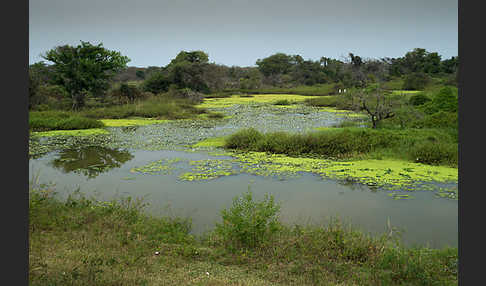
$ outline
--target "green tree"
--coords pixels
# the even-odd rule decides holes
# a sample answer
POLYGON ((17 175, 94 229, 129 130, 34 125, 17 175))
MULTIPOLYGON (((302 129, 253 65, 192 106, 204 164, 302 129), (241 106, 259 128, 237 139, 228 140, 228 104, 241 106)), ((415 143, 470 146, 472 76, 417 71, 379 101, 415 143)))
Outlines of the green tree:
POLYGON ((197 63, 208 63, 209 59, 209 55, 204 52, 199 50, 195 51, 189 51, 191 52, 181 51, 169 64, 169 66, 172 65, 182 62, 197 63))
POLYGON ((142 70, 137 70, 136 72, 136 76, 141 79, 145 79, 145 72, 142 70))
POLYGON ((421 72, 416 72, 418 73, 412 73, 405 76, 403 85, 403 89, 408 90, 423 90, 428 83, 429 83, 430 79, 425 73, 421 72))
POLYGON ((141 92, 138 88, 137 86, 128 84, 129 83, 121 83, 120 86, 113 91, 112 95, 119 98, 124 101, 128 103, 130 102, 132 103, 138 98, 142 97, 142 93, 141 92))
POLYGON ((62 85, 70 95, 73 102, 72 108, 77 109, 84 106, 85 98, 88 93, 99 94, 107 90, 109 86, 109 81, 115 74, 123 69, 130 60, 129 58, 120 54, 120 52, 112 51, 103 48, 101 43, 98 45, 93 45, 88 42, 81 41, 80 45, 74 47, 69 45, 59 46, 47 52, 42 58, 53 63, 53 70, 55 83, 62 85))
POLYGON ((145 91, 151 92, 155 94, 166 92, 167 92, 171 83, 171 82, 168 76, 165 72, 159 71, 154 71, 149 74, 148 78, 144 81, 142 85, 142 89, 145 91))
POLYGON ((282 74, 286 74, 290 72, 293 64, 298 58, 282 53, 278 53, 263 59, 258 59, 256 63, 260 72, 266 76, 272 76, 282 74))
POLYGON ((40 101, 37 95, 41 81, 41 80, 37 73, 36 73, 30 69, 29 70, 29 87, 28 85, 29 91, 29 95, 28 108, 30 109, 37 105, 41 103, 41 99, 40 101))
POLYGON ((445 60, 441 62, 441 69, 444 73, 448 73, 451 74, 456 72, 458 68, 459 62, 458 57, 452 57, 449 59, 445 60))
POLYGON ((181 51, 167 66, 166 68, 170 82, 176 85, 178 89, 187 88, 200 92, 207 93, 210 91, 208 83, 204 75, 209 71, 208 55, 202 51, 190 51, 192 52, 181 51))

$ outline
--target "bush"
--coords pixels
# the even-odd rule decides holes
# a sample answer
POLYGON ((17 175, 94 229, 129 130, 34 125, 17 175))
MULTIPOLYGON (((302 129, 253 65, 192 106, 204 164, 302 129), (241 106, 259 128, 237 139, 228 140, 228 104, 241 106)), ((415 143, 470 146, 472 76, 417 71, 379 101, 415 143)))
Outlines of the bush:
POLYGON ((396 158, 422 162, 428 164, 454 165, 457 161, 457 128, 433 129, 407 129, 403 130, 358 128, 331 128, 326 130, 304 134, 292 134, 281 132, 262 134, 253 129, 242 130, 230 136, 225 146, 227 148, 284 154, 292 156, 307 155, 317 155, 332 158, 350 158, 367 154, 372 156, 385 154, 396 158), (442 144, 437 152, 433 150, 434 144, 439 142, 442 144))
POLYGON ((226 149, 227 148, 250 149, 252 147, 261 139, 263 138, 263 135, 255 129, 254 128, 251 128, 247 129, 241 130, 236 133, 232 135, 226 140, 225 145, 226 149))
POLYGON ((111 95, 122 100, 123 101, 127 103, 132 103, 137 99, 142 98, 144 94, 140 91, 138 87, 134 85, 130 85, 126 83, 121 83, 119 87, 115 88, 111 93, 111 95))
POLYGON ((90 129, 88 128, 100 128, 104 126, 102 122, 92 119, 83 117, 77 114, 73 114, 69 112, 51 111, 46 111, 42 112, 29 112, 29 129, 36 131, 61 130, 90 129))
POLYGON ((414 105, 412 106, 417 106, 422 105, 427 102, 431 100, 430 98, 423 93, 417 93, 419 94, 412 95, 409 100, 409 104, 414 105))
POLYGON ((423 128, 453 128, 458 129, 458 116, 457 112, 450 112, 440 111, 430 115, 428 115, 423 119, 415 123, 416 126, 423 128))
POLYGON ((194 91, 189 88, 184 88, 180 89, 170 88, 168 94, 170 97, 183 99, 186 100, 192 104, 197 104, 202 102, 204 97, 205 96, 201 93, 196 91, 194 91))
POLYGON ((272 195, 266 194, 263 201, 257 202, 253 200, 252 193, 249 191, 239 197, 235 197, 230 209, 223 209, 221 212, 223 222, 221 224, 217 223, 215 230, 216 234, 219 235, 223 242, 232 250, 243 248, 252 248, 261 246, 265 243, 271 243, 277 232, 281 229, 281 225, 278 219, 278 214, 280 210, 280 205, 275 203, 272 195))
POLYGON ((150 76, 143 82, 142 87, 143 91, 147 91, 156 94, 160 93, 167 92, 171 83, 170 79, 164 74, 161 72, 157 72, 150 74, 150 76))
POLYGON ((406 90, 423 90, 425 87, 430 81, 429 77, 424 73, 413 73, 406 76, 405 76, 403 85, 403 89, 406 90))
POLYGON ((171 119, 178 119, 189 118, 202 113, 206 113, 206 110, 193 106, 194 103, 187 99, 178 98, 174 98, 167 94, 161 94, 136 103, 116 106, 112 106, 104 108, 88 109, 82 111, 81 114, 86 117, 99 119, 100 118, 111 118, 116 119, 132 117, 158 118, 171 119))
POLYGON ((458 145, 453 143, 446 143, 438 142, 434 140, 430 140, 421 142, 412 147, 411 154, 416 162, 427 164, 436 165, 444 165, 457 166, 458 160, 458 145))

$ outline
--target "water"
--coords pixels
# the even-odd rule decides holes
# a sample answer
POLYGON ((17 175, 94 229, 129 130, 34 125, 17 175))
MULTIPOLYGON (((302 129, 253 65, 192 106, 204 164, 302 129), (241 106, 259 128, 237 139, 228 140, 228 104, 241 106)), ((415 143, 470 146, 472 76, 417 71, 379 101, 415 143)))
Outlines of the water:
MULTIPOLYGON (((281 219, 288 224, 326 224, 331 217, 338 218, 367 233, 380 234, 387 230, 387 222, 402 231, 402 241, 408 245, 425 245, 436 248, 447 246, 458 247, 458 201, 438 197, 431 191, 414 190, 413 198, 405 200, 393 200, 387 191, 360 185, 343 184, 334 180, 324 179, 316 175, 305 173, 296 178, 263 177, 239 172, 235 174, 210 180, 184 181, 178 177, 193 168, 189 161, 208 159, 229 161, 230 157, 210 155, 205 151, 188 152, 176 150, 191 148, 184 147, 209 137, 227 135, 240 128, 253 126, 265 132, 287 130, 295 132, 338 123, 340 119, 335 114, 296 109, 285 109, 271 108, 258 115, 258 108, 237 106, 222 110, 234 116, 228 120, 197 122, 185 121, 133 128, 110 128, 111 134, 93 139, 51 139, 33 140, 39 145, 50 147, 28 161, 31 175, 38 175, 43 182, 53 182, 60 196, 65 196, 79 187, 82 192, 95 195, 100 199, 109 200, 116 196, 143 197, 149 204, 146 211, 156 216, 175 215, 193 218, 193 233, 197 234, 212 229, 219 220, 220 210, 230 206, 233 198, 250 189, 258 200, 270 192, 281 205, 281 219), (158 160, 179 159, 179 161, 164 165, 170 167, 154 174, 143 174, 132 170, 158 160)), ((237 169, 233 161, 233 169, 237 169)))
MULTIPOLYGON (((226 157, 210 156, 203 152, 193 153, 178 151, 154 151, 110 152, 120 156, 119 160, 113 159, 115 163, 106 168, 93 170, 82 164, 83 160, 90 163, 99 164, 100 160, 91 158, 96 157, 92 147, 77 154, 92 154, 92 157, 76 156, 79 169, 70 168, 76 161, 65 160, 63 166, 58 158, 66 158, 66 154, 71 154, 75 152, 55 152, 41 158, 30 160, 29 168, 32 173, 56 183, 56 190, 64 196, 79 187, 82 192, 95 195, 102 199, 108 200, 116 196, 143 197, 149 204, 147 211, 154 215, 161 216, 170 214, 192 218, 194 233, 201 233, 211 229, 218 220, 220 210, 230 206, 233 198, 250 189, 257 198, 263 198, 265 193, 271 193, 282 204, 281 218, 287 224, 300 223, 326 224, 331 217, 337 217, 364 231, 379 234, 386 230, 388 219, 396 227, 404 231, 402 235, 403 240, 407 245, 420 244, 432 247, 457 246, 458 210, 457 201, 437 198, 432 191, 413 191, 413 199, 405 200, 392 200, 386 191, 374 190, 362 185, 345 185, 332 180, 325 180, 318 176, 304 173, 301 177, 282 179, 244 174, 226 176, 211 180, 189 182, 178 180, 178 173, 190 170, 187 162, 178 163, 178 171, 171 174, 133 174, 130 170, 162 158, 181 158, 185 160, 220 159, 226 157)), ((100 148, 100 158, 110 158, 105 149, 100 148)))

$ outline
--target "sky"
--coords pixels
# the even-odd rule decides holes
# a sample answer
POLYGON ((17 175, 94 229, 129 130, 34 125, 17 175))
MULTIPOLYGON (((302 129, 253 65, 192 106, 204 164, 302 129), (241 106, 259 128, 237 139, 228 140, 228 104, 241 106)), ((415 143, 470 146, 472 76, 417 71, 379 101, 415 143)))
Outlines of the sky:
POLYGON ((95 44, 102 43, 106 49, 118 51, 131 59, 127 66, 145 67, 150 66, 165 66, 181 51, 202 50, 208 54, 210 62, 232 66, 255 66, 256 59, 262 59, 278 52, 301 56, 305 59, 319 60, 323 56, 342 60, 350 53, 365 58, 401 57, 415 48, 423 48, 430 52, 436 52, 445 59, 458 55, 458 0, 369 0, 365 1, 337 0, 173 0, 29 0, 29 64, 42 61, 41 55, 59 45, 78 45, 82 40, 95 44))

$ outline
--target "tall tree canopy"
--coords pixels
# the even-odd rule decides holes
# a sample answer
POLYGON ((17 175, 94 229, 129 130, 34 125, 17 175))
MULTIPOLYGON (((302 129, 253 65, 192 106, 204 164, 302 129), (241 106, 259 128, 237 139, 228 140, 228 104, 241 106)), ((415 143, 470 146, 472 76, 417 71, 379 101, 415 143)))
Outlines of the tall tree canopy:
POLYGON ((206 93, 210 91, 207 83, 204 79, 204 75, 207 70, 209 57, 204 51, 190 51, 192 52, 181 51, 166 67, 170 81, 179 88, 189 88, 195 91, 206 93))
POLYGON ((278 53, 263 59, 258 59, 256 63, 260 72, 266 76, 281 74, 285 74, 289 73, 292 67, 293 63, 301 59, 282 53, 278 53))
POLYGON ((120 54, 120 52, 107 50, 101 44, 97 45, 93 45, 88 42, 81 41, 81 44, 75 47, 67 45, 57 47, 48 51, 42 58, 53 63, 54 80, 57 84, 62 85, 71 96, 73 103, 73 110, 83 106, 87 93, 99 94, 107 90, 109 86, 109 80, 117 73, 123 69, 130 60, 129 58, 120 54))

